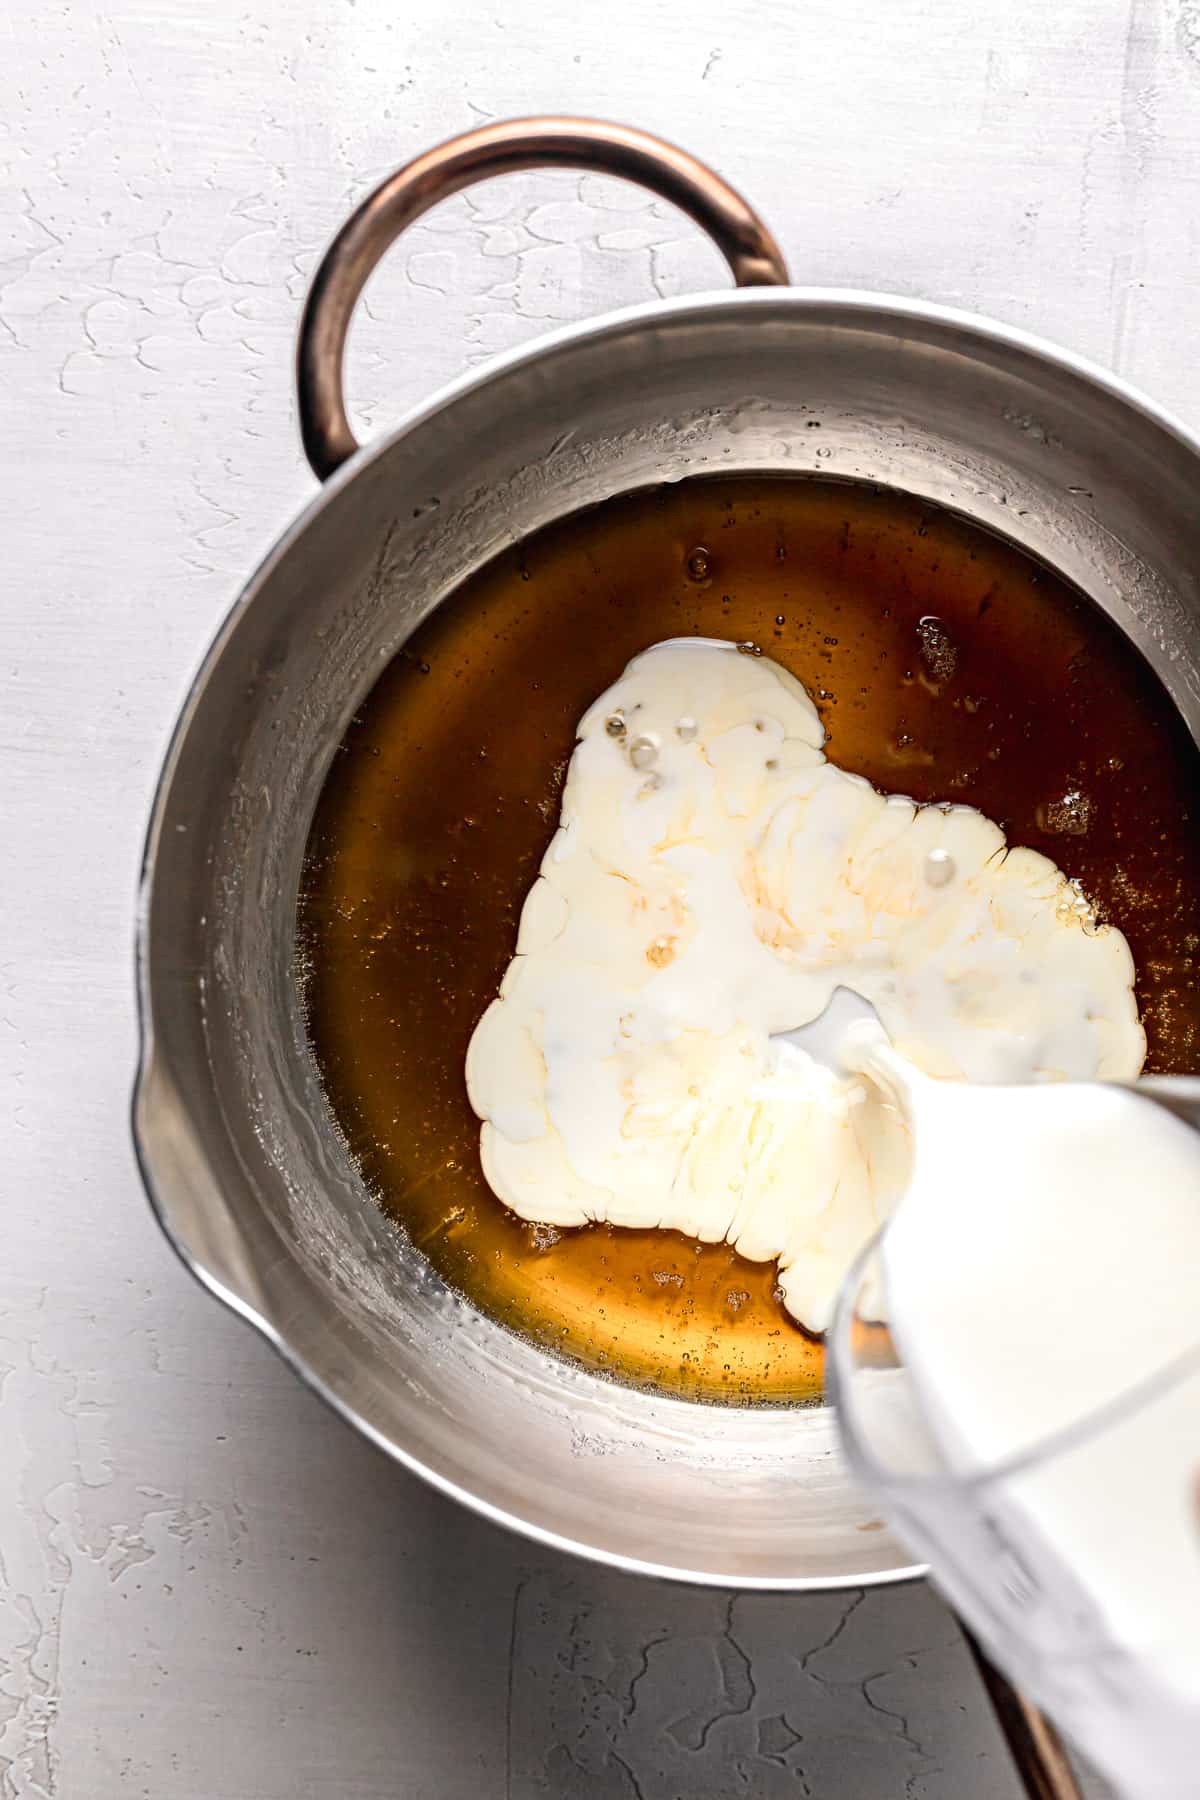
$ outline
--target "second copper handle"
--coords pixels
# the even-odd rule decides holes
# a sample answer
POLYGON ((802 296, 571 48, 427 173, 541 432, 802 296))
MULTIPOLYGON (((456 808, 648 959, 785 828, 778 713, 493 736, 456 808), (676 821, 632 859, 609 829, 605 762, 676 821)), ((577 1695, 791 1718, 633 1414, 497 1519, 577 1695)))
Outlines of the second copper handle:
POLYGON ((1084 1800, 1065 1747, 1051 1722, 1001 1674, 960 1618, 959 1625, 978 1670, 1020 1778, 1027 1800, 1084 1800))
POLYGON ((437 203, 479 179, 535 167, 554 166, 602 172, 634 181, 679 207, 711 236, 732 270, 737 285, 786 285, 790 277, 772 233, 739 194, 699 161, 670 144, 632 128, 585 119, 546 117, 499 122, 456 137, 415 159, 384 182, 358 207, 327 250, 310 287, 301 323, 297 373, 301 431, 306 455, 318 478, 325 479, 358 449, 345 407, 341 369, 352 311, 371 272, 402 230, 437 203))

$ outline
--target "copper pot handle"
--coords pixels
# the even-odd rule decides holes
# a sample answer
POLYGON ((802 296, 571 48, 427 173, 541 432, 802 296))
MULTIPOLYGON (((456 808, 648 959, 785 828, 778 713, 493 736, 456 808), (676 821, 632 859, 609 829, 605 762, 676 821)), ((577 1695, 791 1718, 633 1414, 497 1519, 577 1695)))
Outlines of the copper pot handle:
POLYGON ((625 126, 571 117, 539 117, 494 123, 451 139, 419 157, 384 181, 355 211, 326 251, 309 289, 300 328, 297 369, 299 413, 304 450, 317 478, 326 479, 359 448, 345 409, 342 380, 344 350, 352 311, 370 274, 401 231, 437 203, 479 179, 539 166, 569 167, 606 173, 634 181, 683 210, 710 235, 730 266, 737 286, 789 284, 788 271, 772 234, 739 194, 695 158, 658 138, 625 126))
POLYGON ((1000 1673, 960 1617, 958 1622, 1019 1775, 1027 1800, 1085 1800, 1065 1747, 1053 1723, 1000 1673))

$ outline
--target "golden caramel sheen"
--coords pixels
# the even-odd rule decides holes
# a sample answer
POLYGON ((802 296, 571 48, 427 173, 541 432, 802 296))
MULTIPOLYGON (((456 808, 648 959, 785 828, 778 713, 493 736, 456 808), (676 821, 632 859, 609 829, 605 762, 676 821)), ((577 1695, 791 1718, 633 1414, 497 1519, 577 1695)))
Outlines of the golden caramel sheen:
POLYGON ((1074 590, 1012 547, 927 504, 864 486, 774 477, 702 479, 614 500, 552 526, 488 565, 415 634, 363 704, 332 767, 310 840, 300 924, 312 1043, 333 1109, 373 1191, 448 1281, 490 1314, 595 1368, 697 1398, 797 1402, 820 1392, 821 1352, 778 1305, 773 1268, 668 1232, 627 1232, 604 1227, 542 1233, 508 1214, 486 1187, 462 1071, 469 1039, 511 959, 520 909, 554 829, 577 719, 640 649, 685 633, 756 642, 809 689, 827 732, 826 755, 884 790, 975 805, 1017 842, 1047 854, 1128 937, 1153 1070, 1188 1070, 1197 1063, 1196 896, 1200 891, 1200 839, 1191 810, 1200 788, 1200 757, 1155 677, 1115 627, 1074 590))

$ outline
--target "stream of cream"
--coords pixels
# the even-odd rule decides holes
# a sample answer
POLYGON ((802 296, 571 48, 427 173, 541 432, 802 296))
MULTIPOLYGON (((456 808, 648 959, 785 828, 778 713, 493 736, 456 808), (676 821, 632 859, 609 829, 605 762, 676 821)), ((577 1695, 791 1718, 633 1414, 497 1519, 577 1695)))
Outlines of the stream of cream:
POLYGON ((857 1064, 904 1108, 911 1124, 913 1152, 911 1182, 880 1242, 888 1319, 923 1418, 952 1474, 968 1477, 1027 1456, 1024 1470, 959 1494, 948 1513, 934 1488, 905 1495, 902 1527, 970 1623, 1126 1794, 1183 1800, 1200 1789, 1200 1133, 1133 1090, 1097 1084, 977 1088, 929 1080, 860 1027, 857 1064), (952 1519, 961 1504, 985 1517, 992 1552, 958 1562, 952 1519), (1056 1436, 1079 1432, 1056 1450, 1056 1436))

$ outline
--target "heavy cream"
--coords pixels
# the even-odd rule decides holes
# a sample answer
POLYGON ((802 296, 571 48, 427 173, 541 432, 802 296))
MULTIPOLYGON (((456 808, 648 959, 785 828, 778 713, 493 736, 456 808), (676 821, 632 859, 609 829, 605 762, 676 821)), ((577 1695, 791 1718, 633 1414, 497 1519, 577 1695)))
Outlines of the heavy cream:
MULTIPOLYGON (((1195 1763, 1200 1725, 1200 1133, 1136 1091, 1097 1085, 974 1089, 926 1080, 878 1042, 859 1037, 859 1063, 904 1109, 914 1134, 911 1182, 880 1243, 890 1329, 903 1357, 906 1387, 951 1474, 977 1480, 956 1490, 920 1482, 903 1492, 898 1525, 996 1655, 1129 1795, 1179 1800, 1197 1793, 1195 1763)), ((888 1430, 886 1371, 874 1399, 878 1422, 888 1430)))
POLYGON ((557 829, 523 909, 515 957, 469 1045, 466 1083, 481 1125, 482 1168, 498 1197, 525 1219, 567 1227, 601 1219, 626 1227, 668 1227, 779 1264, 784 1303, 809 1329, 824 1330, 844 1269, 892 1206, 908 1175, 907 1127, 857 1077, 837 1075, 778 1036, 817 1017, 840 984, 871 1000, 895 1048, 926 1073, 962 1083, 1133 1077, 1144 1059, 1129 950, 1118 930, 1097 926, 1085 899, 1046 857, 1006 846, 1001 829, 970 807, 923 807, 875 789, 825 760, 821 722, 806 692, 784 669, 741 645, 676 639, 643 652, 581 719, 557 829))

